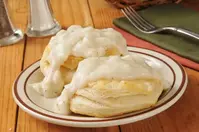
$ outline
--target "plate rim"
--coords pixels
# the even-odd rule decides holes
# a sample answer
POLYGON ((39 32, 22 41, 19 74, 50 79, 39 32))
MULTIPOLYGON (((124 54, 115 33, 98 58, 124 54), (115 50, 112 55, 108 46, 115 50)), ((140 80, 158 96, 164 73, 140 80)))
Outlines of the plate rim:
MULTIPOLYGON (((181 97, 185 90, 187 86, 188 78, 187 80, 187 75, 184 69, 177 61, 170 57, 166 55, 153 50, 149 50, 149 49, 133 47, 134 49, 135 50, 129 49, 128 49, 129 51, 138 52, 145 55, 149 56, 162 61, 170 67, 170 65, 166 62, 160 58, 159 58, 148 53, 147 55, 146 51, 135 51, 138 49, 142 49, 154 52, 162 55, 167 57, 176 63, 178 67, 181 70, 183 78, 182 77, 182 82, 178 89, 171 98, 170 98, 163 103, 156 107, 150 109, 146 111, 138 113, 134 115, 129 115, 112 119, 98 120, 83 120, 69 119, 65 118, 61 119, 59 117, 55 117, 48 114, 40 113, 35 112, 35 110, 31 108, 23 101, 21 99, 18 95, 17 88, 17 83, 21 75, 29 68, 33 65, 37 63, 40 59, 34 62, 24 69, 18 76, 14 83, 12 91, 15 102, 26 112, 31 115, 35 116, 35 117, 46 121, 49 122, 62 125, 67 125, 67 123, 58 123, 54 121, 49 121, 51 120, 44 119, 47 114, 47 117, 45 118, 48 118, 52 120, 60 120, 64 122, 67 122, 84 123, 85 126, 80 126, 83 127, 90 127, 90 126, 94 127, 99 127, 93 125, 85 125, 87 123, 92 123, 90 124, 97 123, 105 123, 104 125, 99 125, 100 128, 102 126, 113 126, 111 125, 106 125, 106 121, 107 122, 119 121, 118 122, 120 123, 115 123, 115 125, 120 124, 125 124, 127 123, 123 123, 122 120, 138 117, 136 116, 143 116, 141 115, 146 114, 149 112, 154 112, 153 114, 142 118, 136 119, 135 121, 141 120, 155 115, 167 109, 176 102, 181 97), (164 106, 163 110, 160 110, 158 113, 157 111, 155 112, 154 110, 162 108, 164 106), (182 93, 181 94, 178 98, 177 97, 180 93, 182 93), (18 100, 16 96, 16 94, 18 96, 18 100), (174 100, 173 104, 171 102, 174 100), (174 99, 176 98, 178 99, 175 100, 174 99), (167 104, 169 104, 170 102, 170 105, 167 104)), ((38 69, 38 67, 35 67, 28 76, 30 76, 34 71, 38 69)), ((133 121, 129 121, 128 123, 129 123, 133 121)), ((75 125, 73 126, 77 126, 79 125, 75 125)), ((132 46, 127 46, 130 47, 132 46)))

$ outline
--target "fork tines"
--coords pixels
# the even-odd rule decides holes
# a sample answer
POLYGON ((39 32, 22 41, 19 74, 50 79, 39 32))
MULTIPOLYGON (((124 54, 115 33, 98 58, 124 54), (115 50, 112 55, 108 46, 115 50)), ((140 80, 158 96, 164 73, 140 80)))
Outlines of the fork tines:
POLYGON ((123 9, 122 10, 123 13, 132 24, 139 30, 143 32, 146 32, 151 30, 155 28, 156 27, 151 24, 136 12, 133 8, 134 7, 129 6, 123 9))

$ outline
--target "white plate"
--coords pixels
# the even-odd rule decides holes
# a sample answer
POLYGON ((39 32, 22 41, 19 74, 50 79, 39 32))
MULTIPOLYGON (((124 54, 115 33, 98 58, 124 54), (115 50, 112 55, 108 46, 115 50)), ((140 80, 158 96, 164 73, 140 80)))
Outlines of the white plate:
POLYGON ((162 71, 163 76, 166 80, 166 82, 170 87, 160 98, 157 104, 153 107, 140 111, 130 113, 119 116, 108 118, 101 118, 89 117, 77 115, 70 115, 66 116, 57 114, 50 111, 52 109, 52 105, 55 99, 47 99, 41 96, 32 89, 32 88, 27 85, 34 82, 37 82, 42 79, 42 75, 40 71, 39 65, 39 61, 38 61, 31 65, 23 71, 21 73, 16 80, 13 87, 13 95, 14 99, 21 109, 22 109, 29 114, 44 121, 60 125, 76 127, 104 127, 125 124, 130 123, 145 119, 155 115, 165 110, 175 103, 182 95, 186 89, 187 83, 187 76, 184 70, 181 65, 171 58, 159 53, 150 50, 132 47, 128 47, 130 52, 133 54, 137 54, 147 58, 149 63, 153 66, 162 67, 161 73, 162 71))

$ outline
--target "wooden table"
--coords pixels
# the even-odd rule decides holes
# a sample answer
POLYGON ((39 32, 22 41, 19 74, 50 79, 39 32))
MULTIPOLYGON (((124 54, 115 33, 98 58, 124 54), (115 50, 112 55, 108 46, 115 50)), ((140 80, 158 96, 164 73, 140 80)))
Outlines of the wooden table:
MULTIPOLYGON (((173 106, 164 112, 145 120, 130 124, 124 125, 105 128, 77 128, 65 127, 47 123, 30 116, 20 109, 15 103, 12 97, 11 90, 12 85, 15 79, 20 72, 22 70, 32 63, 40 58, 45 47, 48 43, 50 37, 42 38, 30 38, 26 36, 23 40, 13 46, 0 47, 0 132, 71 132, 119 132, 188 132, 199 132, 199 72, 188 68, 185 68, 189 78, 189 82, 188 87, 182 98, 173 106)), ((74 24, 79 24, 83 26, 87 26, 90 25, 99 28, 111 27, 113 18, 122 16, 121 12, 108 4, 103 0, 51 0, 55 17, 61 24, 64 27, 74 24)), ((28 6, 27 0, 8 0, 8 4, 10 11, 11 17, 15 24, 24 31, 27 22, 28 6)), ((199 10, 199 1, 184 0, 184 4, 192 7, 199 10)))

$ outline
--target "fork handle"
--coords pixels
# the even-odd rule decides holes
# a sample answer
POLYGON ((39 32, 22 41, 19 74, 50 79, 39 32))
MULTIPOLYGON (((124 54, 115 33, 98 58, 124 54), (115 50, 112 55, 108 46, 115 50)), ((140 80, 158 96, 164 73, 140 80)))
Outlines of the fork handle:
POLYGON ((188 36, 196 39, 199 40, 199 34, 193 32, 186 29, 178 28, 177 27, 175 31, 184 35, 187 35, 188 36))

